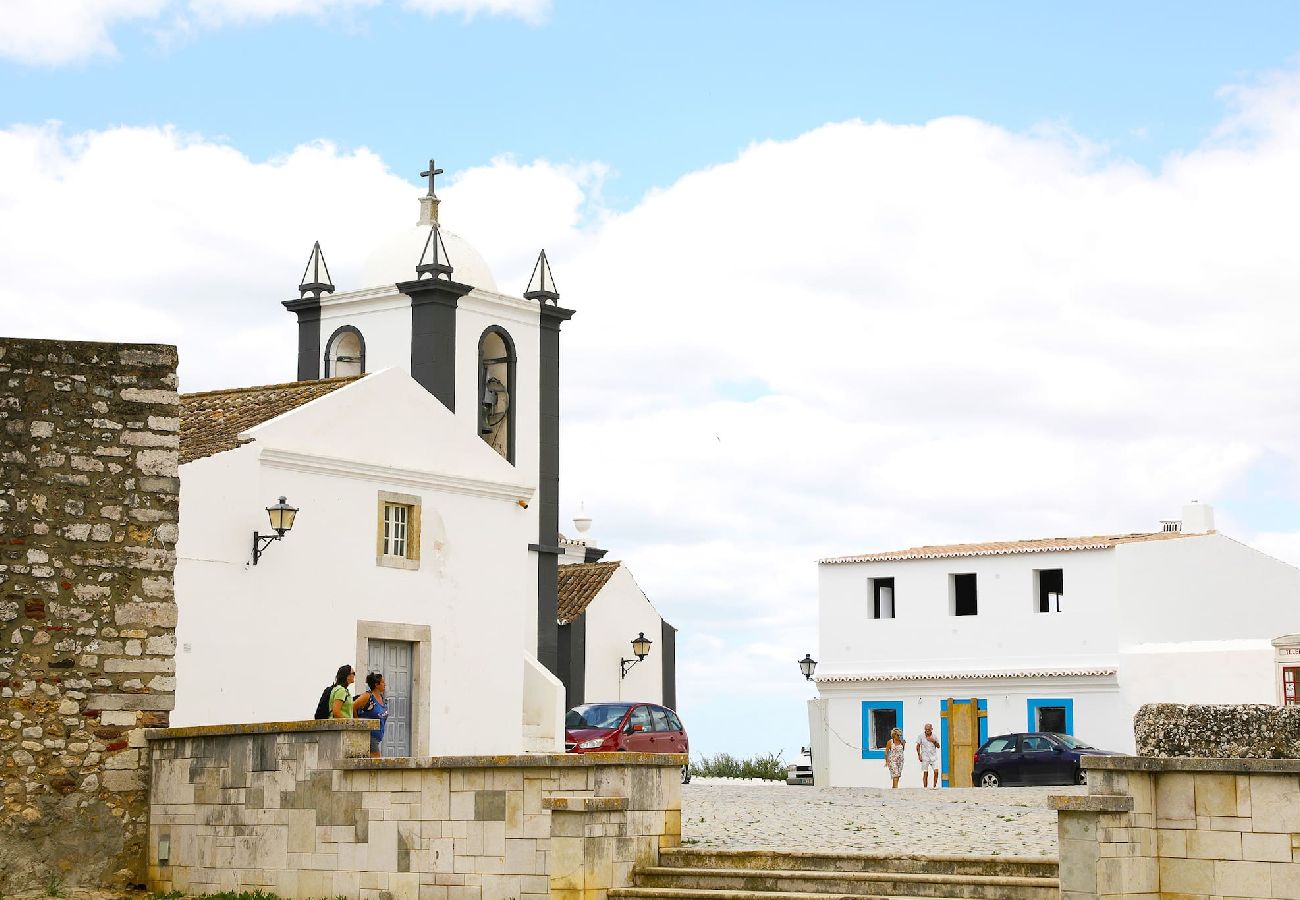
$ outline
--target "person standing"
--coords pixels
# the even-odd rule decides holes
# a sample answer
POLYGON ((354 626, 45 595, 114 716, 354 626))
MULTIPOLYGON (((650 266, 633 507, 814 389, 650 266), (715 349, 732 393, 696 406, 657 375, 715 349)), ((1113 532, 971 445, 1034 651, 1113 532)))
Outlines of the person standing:
POLYGON ((357 718, 377 720, 380 724, 370 732, 370 754, 372 758, 380 758, 381 754, 380 750, 389 713, 389 707, 385 700, 386 686, 383 674, 371 672, 366 678, 367 692, 357 697, 354 707, 357 718))
POLYGON ((937 789, 940 785, 939 759, 940 745, 938 738, 933 733, 933 727, 931 723, 925 723, 922 735, 918 737, 916 744, 917 756, 922 768, 923 788, 930 787, 929 779, 933 774, 933 787, 937 789))
POLYGON ((335 683, 330 692, 329 702, 330 710, 330 718, 354 718, 354 700, 349 688, 355 681, 355 672, 352 666, 345 664, 337 669, 335 683))
POLYGON ((899 728, 895 727, 891 730, 890 738, 885 747, 885 764, 889 771, 892 781, 891 787, 897 789, 905 761, 905 741, 899 728))

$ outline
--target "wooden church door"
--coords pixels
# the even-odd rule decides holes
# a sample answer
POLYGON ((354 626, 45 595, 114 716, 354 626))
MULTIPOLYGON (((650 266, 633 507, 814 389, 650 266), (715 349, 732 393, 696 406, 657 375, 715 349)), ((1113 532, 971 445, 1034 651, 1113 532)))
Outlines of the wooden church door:
POLYGON ((389 716, 381 749, 382 757, 409 757, 412 753, 412 676, 413 644, 406 641, 370 639, 368 647, 369 668, 384 675, 387 687, 386 699, 389 706, 389 716))
POLYGON ((958 700, 949 698, 941 703, 942 729, 941 742, 943 746, 944 761, 943 782, 947 787, 972 787, 973 754, 979 747, 987 731, 987 716, 986 701, 977 699, 958 700))

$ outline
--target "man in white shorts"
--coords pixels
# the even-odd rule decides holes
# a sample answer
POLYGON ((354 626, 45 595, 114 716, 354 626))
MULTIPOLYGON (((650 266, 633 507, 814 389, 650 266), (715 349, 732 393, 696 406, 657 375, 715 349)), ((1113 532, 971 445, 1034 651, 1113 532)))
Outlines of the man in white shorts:
POLYGON ((916 743, 918 759, 921 764, 923 783, 923 787, 930 787, 930 778, 933 773, 933 787, 937 789, 940 785, 939 758, 940 745, 938 738, 933 733, 933 727, 931 723, 925 723, 922 735, 917 738, 916 743))

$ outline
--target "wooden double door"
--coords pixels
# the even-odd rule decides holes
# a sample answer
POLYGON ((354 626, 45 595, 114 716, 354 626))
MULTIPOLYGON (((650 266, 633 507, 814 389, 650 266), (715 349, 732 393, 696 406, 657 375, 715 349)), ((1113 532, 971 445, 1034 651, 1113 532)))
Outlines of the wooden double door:
POLYGON ((945 764, 944 785, 950 787, 972 787, 973 756, 987 734, 987 701, 976 698, 964 699, 949 698, 941 703, 941 717, 943 724, 941 741, 945 764))

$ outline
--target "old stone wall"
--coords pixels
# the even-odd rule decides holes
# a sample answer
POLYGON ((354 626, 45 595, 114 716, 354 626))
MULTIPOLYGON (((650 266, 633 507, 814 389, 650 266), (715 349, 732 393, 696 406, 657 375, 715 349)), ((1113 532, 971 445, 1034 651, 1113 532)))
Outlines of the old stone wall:
POLYGON ((628 753, 369 759, 367 719, 308 722, 196 727, 150 732, 152 807, 148 853, 150 889, 199 895, 224 890, 266 890, 287 898, 347 897, 362 900, 604 900, 611 888, 630 886, 633 865, 654 865, 660 848, 680 844, 680 769, 685 755, 628 753))
POLYGON ((166 726, 173 703, 176 610, 172 582, 178 523, 178 409, 175 347, 166 346, 0 339, 0 754, 0 893, 61 881, 66 884, 142 884, 147 819, 144 728, 166 726))
POLYGON ((1242 705, 1198 705, 1151 704, 1142 706, 1133 720, 1138 756, 1165 758, 1217 758, 1300 759, 1300 706, 1242 705))

